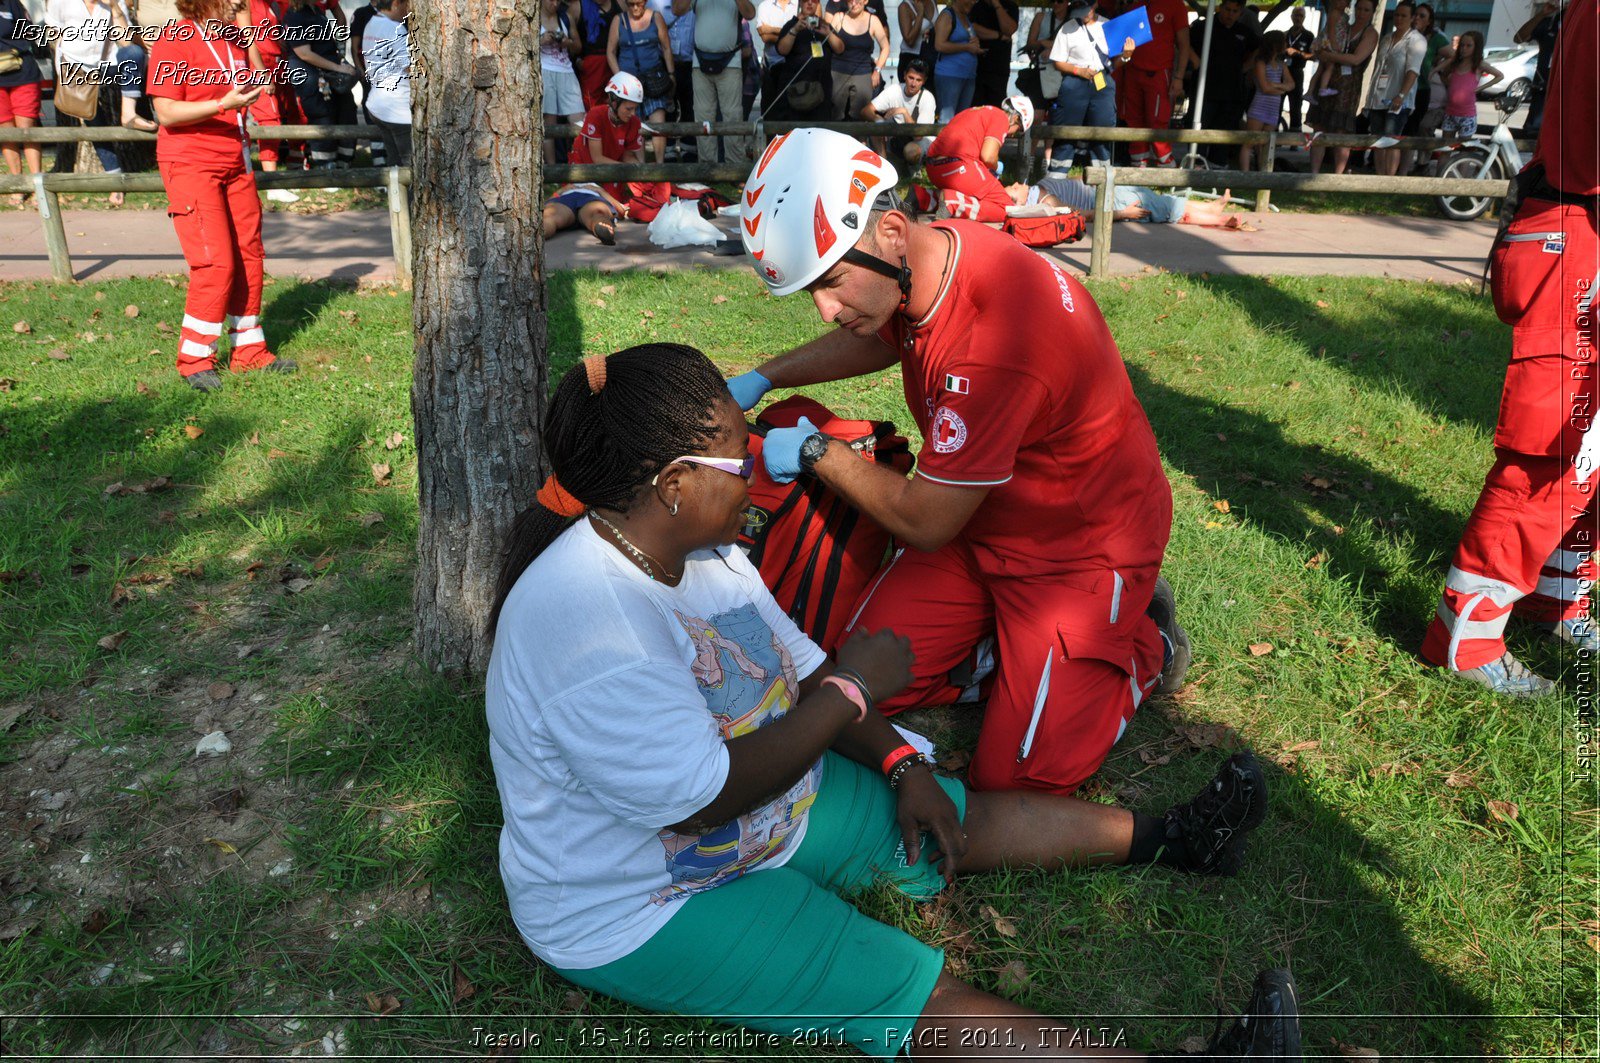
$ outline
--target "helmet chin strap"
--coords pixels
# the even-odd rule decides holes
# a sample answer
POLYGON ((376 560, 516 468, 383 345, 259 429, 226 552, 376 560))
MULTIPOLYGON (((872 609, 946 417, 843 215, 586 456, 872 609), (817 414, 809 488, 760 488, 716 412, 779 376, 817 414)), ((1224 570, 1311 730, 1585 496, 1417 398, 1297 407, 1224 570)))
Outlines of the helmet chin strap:
POLYGON ((905 257, 901 256, 898 267, 884 259, 852 247, 842 255, 844 260, 877 273, 897 282, 901 293, 898 310, 904 313, 909 302, 912 288, 912 273, 905 257))

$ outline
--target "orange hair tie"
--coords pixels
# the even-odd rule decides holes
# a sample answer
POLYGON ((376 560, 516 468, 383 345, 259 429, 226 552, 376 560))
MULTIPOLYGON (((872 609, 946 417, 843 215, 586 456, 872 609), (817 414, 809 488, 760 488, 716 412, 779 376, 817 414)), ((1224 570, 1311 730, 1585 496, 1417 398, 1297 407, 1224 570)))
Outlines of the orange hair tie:
POLYGON ((606 383, 606 356, 601 354, 595 354, 584 358, 583 363, 587 376, 590 389, 592 394, 598 394, 604 387, 606 383))
POLYGON ((537 502, 558 515, 567 518, 574 518, 582 515, 587 508, 584 504, 560 485, 555 476, 551 475, 537 493, 536 498, 537 502))

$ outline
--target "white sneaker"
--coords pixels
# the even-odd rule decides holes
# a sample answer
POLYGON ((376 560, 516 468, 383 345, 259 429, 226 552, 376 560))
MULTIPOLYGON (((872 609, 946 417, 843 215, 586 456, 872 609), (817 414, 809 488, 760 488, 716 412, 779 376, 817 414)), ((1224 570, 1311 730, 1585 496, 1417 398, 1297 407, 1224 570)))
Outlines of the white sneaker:
POLYGON ((291 190, 284 188, 271 188, 266 193, 266 198, 270 201, 278 203, 291 204, 299 201, 300 197, 291 190))

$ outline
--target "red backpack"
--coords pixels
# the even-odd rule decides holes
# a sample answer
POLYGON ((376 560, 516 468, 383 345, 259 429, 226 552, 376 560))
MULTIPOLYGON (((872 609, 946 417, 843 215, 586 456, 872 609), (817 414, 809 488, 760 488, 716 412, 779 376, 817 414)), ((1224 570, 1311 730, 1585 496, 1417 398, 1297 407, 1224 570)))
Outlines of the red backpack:
POLYGON ((1002 230, 1014 236, 1025 245, 1031 247, 1050 247, 1065 242, 1074 242, 1082 238, 1085 228, 1084 215, 1074 212, 1031 217, 1007 217, 1002 230))
POLYGON ((831 652, 863 591, 891 554, 891 535, 844 501, 814 476, 803 476, 785 485, 772 480, 759 458, 762 438, 769 429, 793 427, 804 416, 822 431, 849 443, 864 459, 889 466, 902 475, 910 474, 914 461, 907 438, 896 433, 892 422, 842 419, 815 400, 802 396, 793 396, 765 407, 752 427, 750 450, 758 458, 750 487, 752 503, 739 541, 781 608, 824 650, 831 652))

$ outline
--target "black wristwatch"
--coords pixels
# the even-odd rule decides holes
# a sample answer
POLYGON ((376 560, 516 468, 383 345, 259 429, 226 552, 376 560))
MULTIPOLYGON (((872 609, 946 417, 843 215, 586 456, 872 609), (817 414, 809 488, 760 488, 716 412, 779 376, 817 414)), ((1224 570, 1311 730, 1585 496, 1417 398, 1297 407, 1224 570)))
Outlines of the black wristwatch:
POLYGON ((833 438, 819 432, 813 434, 805 439, 800 447, 799 456, 800 464, 803 471, 810 472, 816 463, 823 458, 833 438))

